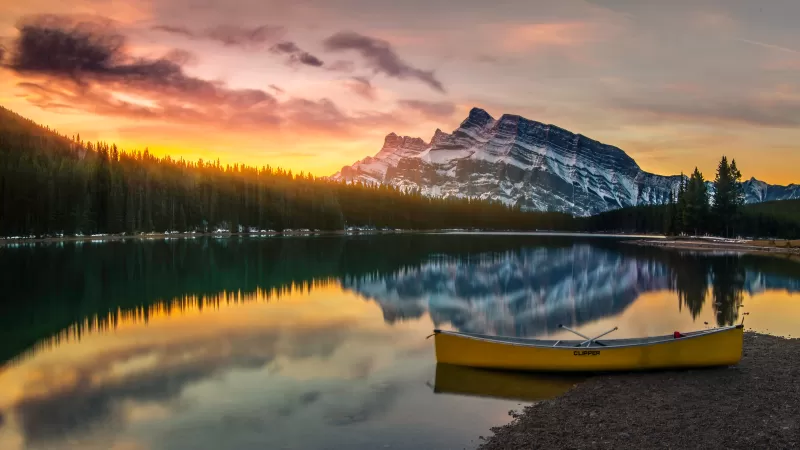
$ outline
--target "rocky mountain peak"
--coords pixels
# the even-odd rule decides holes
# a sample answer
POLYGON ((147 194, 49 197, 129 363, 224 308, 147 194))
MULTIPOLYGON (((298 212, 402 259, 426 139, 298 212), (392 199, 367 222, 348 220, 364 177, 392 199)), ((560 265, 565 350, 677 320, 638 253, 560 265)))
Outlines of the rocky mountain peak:
MULTIPOLYGON (((400 136, 392 132, 386 136, 383 148, 373 157, 366 158, 334 175, 334 179, 388 184, 403 189, 414 189, 431 196, 488 199, 519 206, 525 210, 558 211, 579 215, 589 215, 621 207, 665 203, 681 182, 680 176, 665 176, 645 172, 623 150, 555 126, 527 119, 518 115, 504 114, 497 121, 482 108, 472 108, 468 116, 451 135, 437 128, 429 143, 418 137, 400 136)), ((753 178, 743 183, 747 202, 800 198, 800 185, 772 186, 753 178)))
POLYGON ((481 108, 473 107, 470 111, 468 116, 466 120, 462 123, 462 127, 469 125, 480 128, 483 128, 494 121, 494 118, 487 112, 481 108))
POLYGON ((422 151, 429 145, 424 140, 418 137, 404 136, 400 136, 392 132, 385 137, 384 144, 381 151, 403 149, 422 151))
POLYGON ((447 140, 451 135, 448 134, 442 131, 441 129, 437 128, 431 140, 430 144, 433 148, 434 147, 441 144, 447 140))

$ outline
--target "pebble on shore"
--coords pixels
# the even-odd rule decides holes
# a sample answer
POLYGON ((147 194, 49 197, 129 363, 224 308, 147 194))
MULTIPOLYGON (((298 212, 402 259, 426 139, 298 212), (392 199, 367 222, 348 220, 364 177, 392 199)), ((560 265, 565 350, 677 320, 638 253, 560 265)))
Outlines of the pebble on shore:
POLYGON ((800 357, 800 339, 789 339, 747 332, 744 339, 744 355, 739 365, 731 367, 677 371, 599 375, 580 384, 561 397, 532 405, 515 415, 512 423, 492 429, 493 433, 479 448, 483 450, 508 449, 578 449, 588 448, 612 449, 707 449, 800 448, 800 357))

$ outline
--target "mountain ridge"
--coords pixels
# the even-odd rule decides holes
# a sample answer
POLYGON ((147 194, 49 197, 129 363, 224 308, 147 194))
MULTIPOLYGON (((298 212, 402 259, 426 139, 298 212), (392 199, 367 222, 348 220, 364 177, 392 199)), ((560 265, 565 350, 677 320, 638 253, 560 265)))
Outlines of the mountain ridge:
MULTIPOLYGON (((467 117, 456 130, 448 134, 437 128, 430 140, 390 133, 378 153, 344 167, 330 178, 337 180, 375 184, 387 184, 406 190, 415 190, 429 196, 490 199, 534 211, 558 211, 584 216, 629 206, 666 203, 670 192, 676 193, 681 175, 661 175, 644 171, 624 150, 556 126, 535 121, 513 114, 503 114, 497 120, 482 108, 471 108, 467 117)), ((800 198, 800 186, 793 184, 786 186, 774 185, 752 178, 743 183, 747 203, 800 198)))

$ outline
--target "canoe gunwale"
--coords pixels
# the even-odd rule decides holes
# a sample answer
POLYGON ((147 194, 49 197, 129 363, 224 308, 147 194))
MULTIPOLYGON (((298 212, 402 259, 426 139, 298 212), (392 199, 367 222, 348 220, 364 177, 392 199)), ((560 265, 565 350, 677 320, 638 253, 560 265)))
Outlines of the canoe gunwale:
POLYGON ((434 330, 434 334, 446 334, 469 339, 488 342, 495 344, 526 347, 530 347, 555 350, 573 350, 577 348, 608 349, 616 349, 655 345, 688 340, 692 339, 743 328, 743 324, 739 324, 729 326, 697 331, 688 333, 679 338, 669 335, 657 336, 642 338, 619 339, 615 341, 637 341, 635 342, 611 345, 607 344, 606 345, 582 346, 563 346, 553 345, 562 342, 581 342, 579 341, 551 340, 538 340, 530 339, 530 342, 525 342, 525 338, 512 338, 516 340, 509 340, 500 337, 453 331, 441 330, 434 330))

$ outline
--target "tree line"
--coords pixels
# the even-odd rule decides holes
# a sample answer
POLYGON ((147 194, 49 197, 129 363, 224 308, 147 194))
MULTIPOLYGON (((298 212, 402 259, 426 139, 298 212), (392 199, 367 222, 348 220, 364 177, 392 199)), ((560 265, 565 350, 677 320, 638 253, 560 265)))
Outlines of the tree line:
POLYGON ((267 166, 221 165, 219 160, 191 162, 167 156, 160 158, 147 151, 126 151, 105 142, 85 142, 78 136, 64 136, 4 109, 0 111, 0 236, 127 233, 162 231, 230 231, 306 229, 339 230, 349 226, 411 229, 460 228, 509 229, 556 229, 570 226, 570 216, 558 213, 528 213, 501 203, 474 199, 434 198, 423 196, 420 192, 404 191, 388 186, 343 183, 267 166))
POLYGON ((592 217, 582 219, 578 228, 587 231, 617 231, 666 234, 671 236, 682 235, 713 235, 733 238, 738 236, 800 238, 800 214, 792 215, 786 211, 800 211, 800 201, 779 201, 745 205, 741 173, 734 160, 728 161, 727 156, 722 156, 717 167, 715 178, 712 182, 707 181, 702 173, 696 167, 689 177, 682 175, 680 184, 675 195, 671 193, 666 204, 629 207, 602 213, 592 217))
POLYGON ((148 151, 126 151, 104 142, 85 142, 78 136, 64 136, 0 107, 0 236, 33 236, 181 231, 224 231, 237 232, 298 229, 341 230, 350 226, 403 229, 475 228, 480 229, 591 231, 620 231, 696 235, 701 234, 800 237, 800 219, 780 214, 781 206, 743 205, 741 174, 735 163, 722 156, 714 182, 708 184, 699 170, 686 177, 665 205, 628 207, 584 219, 557 212, 528 212, 502 203, 470 198, 434 198, 388 186, 343 183, 268 166, 223 165, 218 161, 192 161, 155 156, 148 151))

